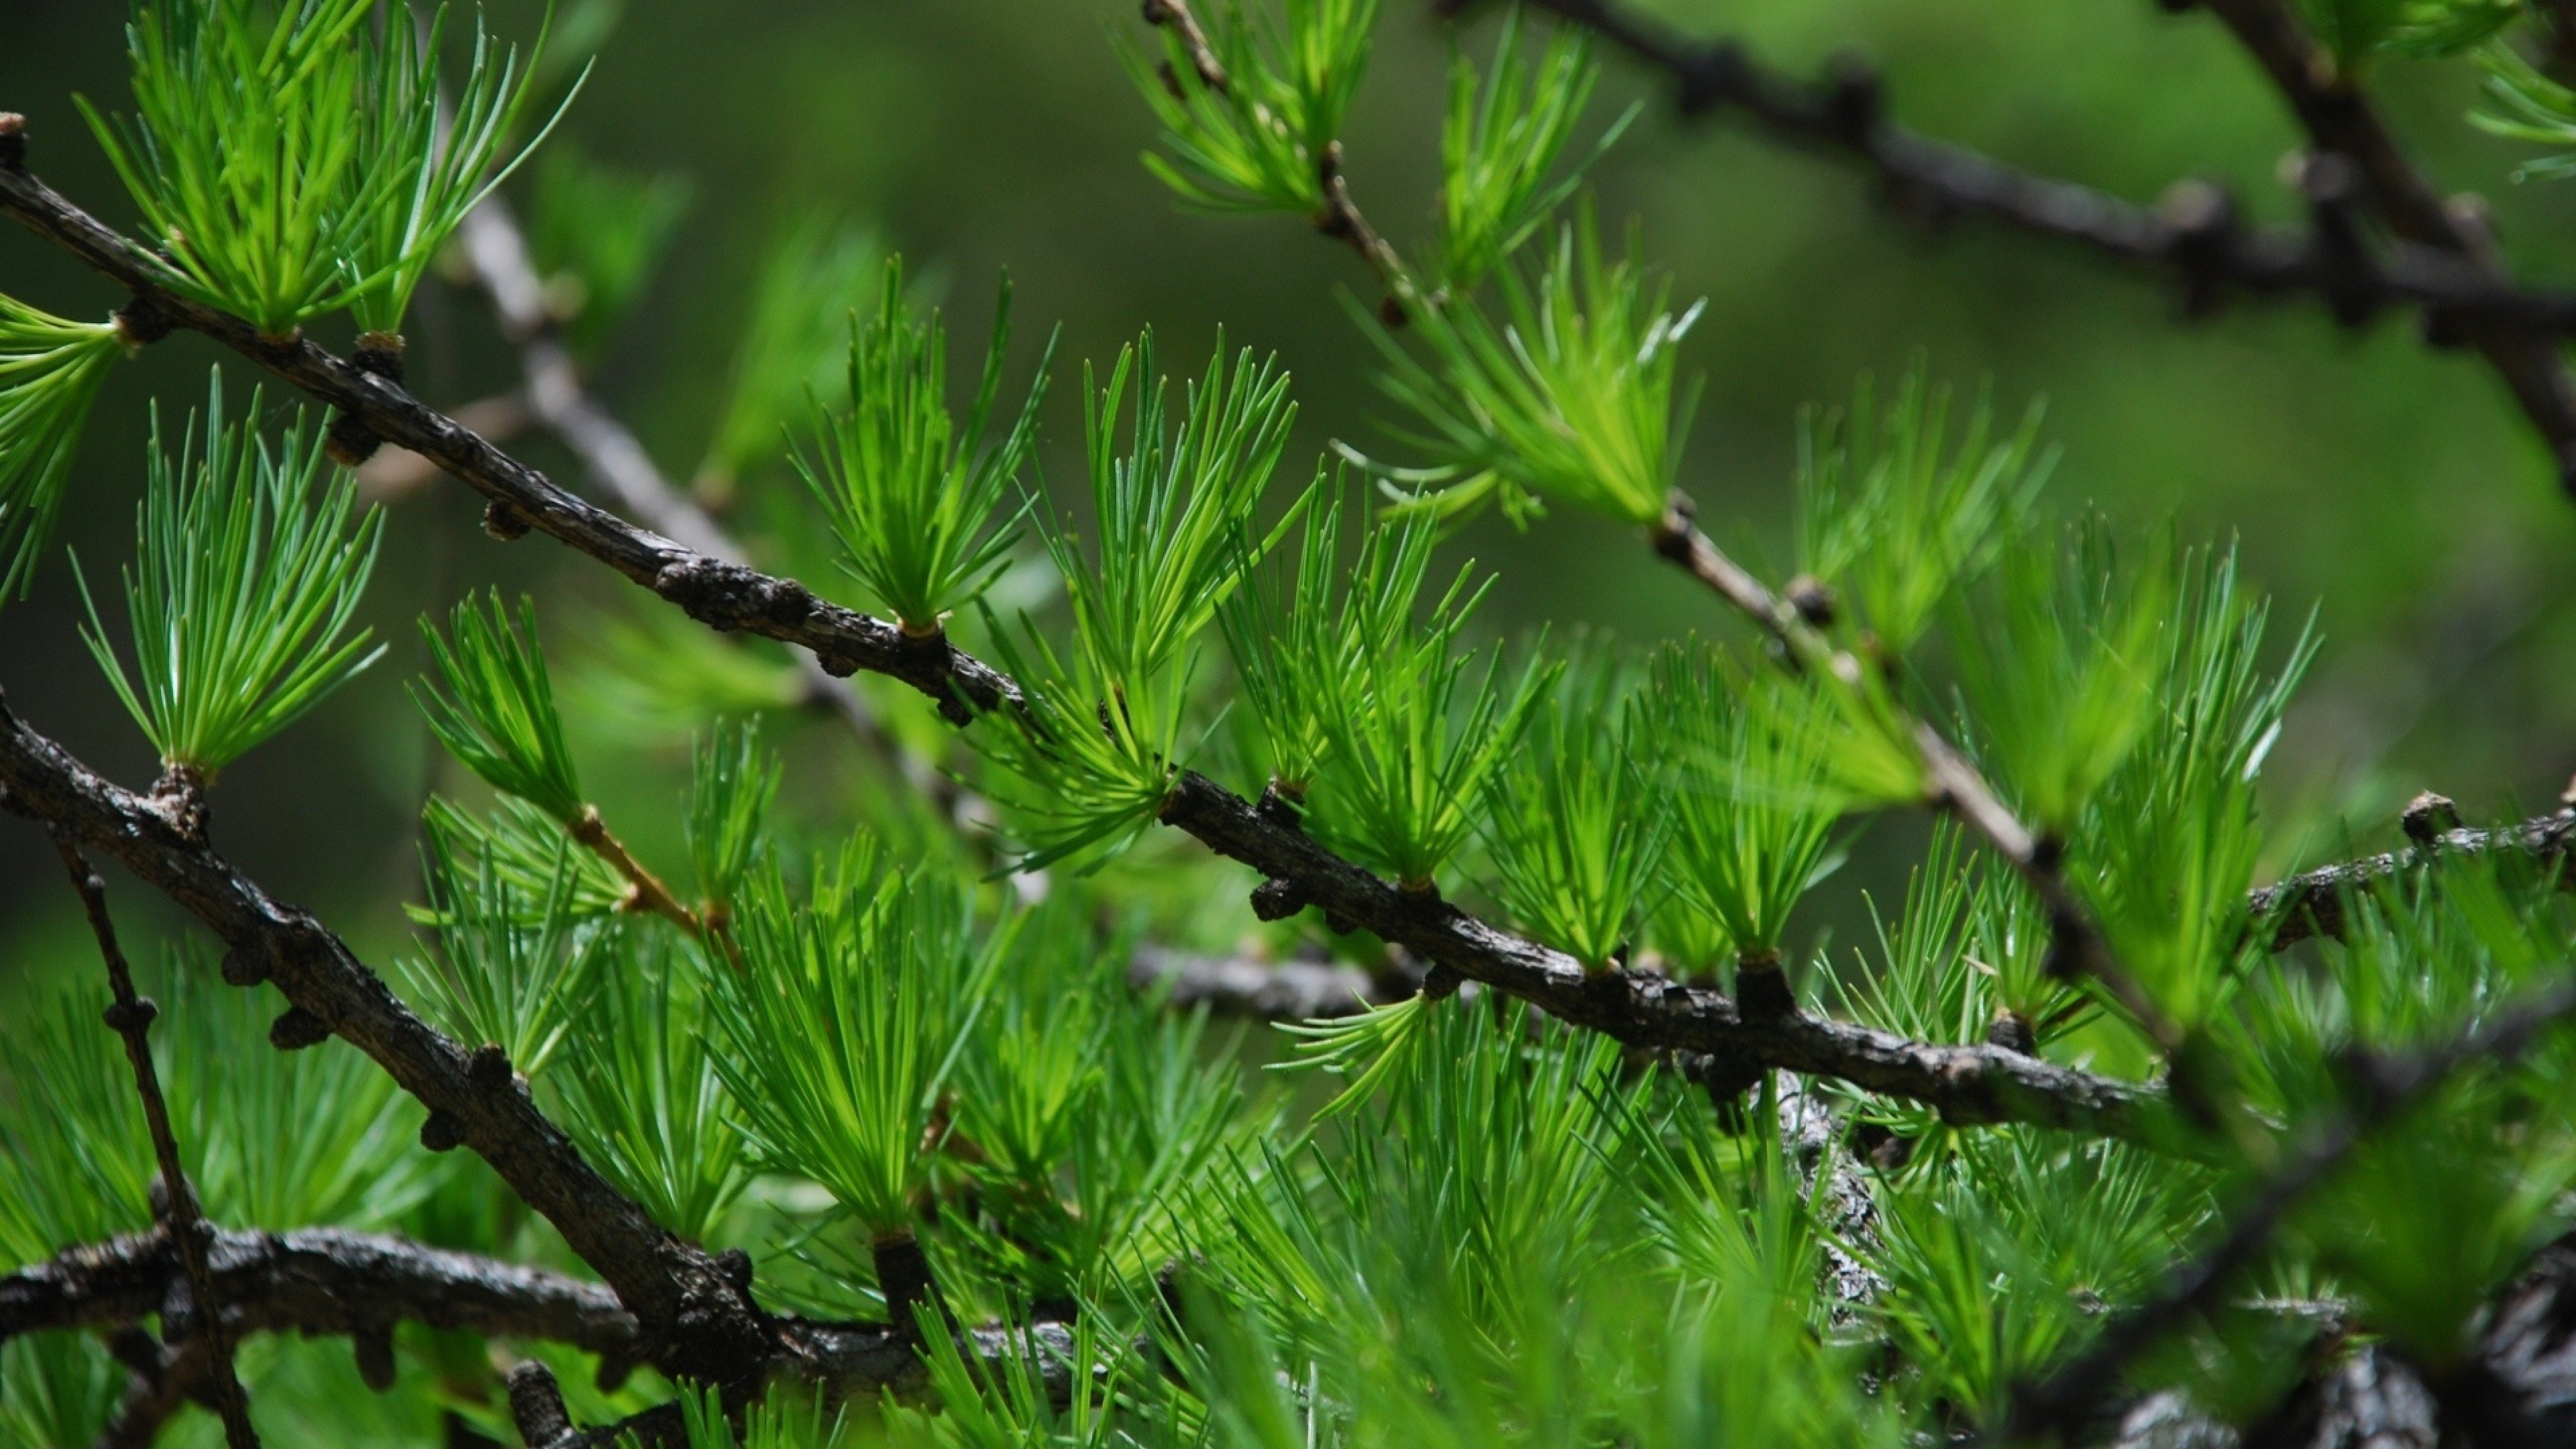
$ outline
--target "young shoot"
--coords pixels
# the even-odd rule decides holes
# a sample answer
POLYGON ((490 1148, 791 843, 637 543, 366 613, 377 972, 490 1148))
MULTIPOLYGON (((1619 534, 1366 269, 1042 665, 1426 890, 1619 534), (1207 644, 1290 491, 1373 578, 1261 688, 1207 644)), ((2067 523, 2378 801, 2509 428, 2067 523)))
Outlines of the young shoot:
POLYGON ((256 431, 262 396, 254 391, 245 423, 227 421, 218 371, 202 423, 192 415, 174 453, 154 408, 145 496, 138 510, 138 558, 123 575, 137 668, 131 677, 111 644, 85 577, 80 582, 89 617, 83 636, 126 708, 171 769, 192 772, 207 784, 226 766, 299 718, 383 654, 368 628, 351 628, 374 563, 382 516, 371 508, 358 517, 353 480, 328 478, 322 437, 301 414, 275 445, 256 431))
POLYGON ((1341 547, 1345 520, 1341 479, 1337 474, 1328 486, 1319 475, 1304 503, 1300 545, 1292 575, 1283 580, 1281 567, 1244 567, 1242 587, 1223 604, 1218 615, 1235 669, 1240 696, 1259 728, 1271 791, 1294 805, 1304 802, 1328 748, 1318 704, 1322 686, 1309 675, 1318 662, 1340 660, 1341 622, 1333 608, 1336 580, 1342 577, 1341 547), (1319 508, 1318 494, 1331 500, 1319 508))
POLYGON ((1665 806, 1672 816, 1672 887, 1722 928, 1740 970, 1777 968, 1790 915, 1804 895, 1839 862, 1831 849, 1833 828, 1849 801, 1835 785, 1829 739, 1818 731, 1793 727, 1794 715, 1776 701, 1797 686, 1770 678, 1730 681, 1717 655, 1705 650, 1673 649, 1656 659, 1651 695, 1652 729, 1669 742, 1673 764, 1665 806))
POLYGON ((1468 292, 1498 269, 1554 216, 1592 162, 1610 147, 1638 112, 1633 106, 1608 129, 1589 154, 1562 175, 1555 174, 1599 78, 1587 31, 1565 26, 1554 33, 1533 65, 1521 47, 1523 11, 1516 5, 1506 12, 1488 79, 1480 85, 1474 65, 1461 55, 1452 57, 1441 147, 1440 236, 1441 278, 1454 293, 1468 292))
POLYGON ((109 369, 126 348, 117 323, 83 324, 60 319, 0 294, 0 603, 24 595, 51 534, 63 497, 71 463, 89 411, 109 369))
POLYGON ((2175 577, 2170 551, 2160 548, 2143 564, 2121 567, 2105 526, 2094 523, 2005 552, 1975 610, 1959 609, 1961 624, 1953 633, 1964 695, 1986 758, 2039 829, 2065 835, 2097 788, 2117 769, 2157 715, 2160 641, 2172 628, 2175 577))
POLYGON ((531 803, 568 828, 588 811, 557 707, 538 638, 533 602, 522 598, 515 625, 496 591, 479 601, 470 595, 451 612, 448 636, 443 637, 425 615, 419 624, 438 678, 414 685, 413 694, 433 733, 453 756, 498 791, 531 803))
POLYGON ((723 1047, 716 1064, 762 1166, 819 1182, 881 1244, 910 1238, 928 1179, 936 1102, 974 1025, 987 984, 970 941, 963 893, 931 877, 907 874, 887 863, 874 843, 862 837, 817 863, 808 901, 797 902, 773 862, 755 871, 737 911, 735 926, 744 968, 711 967, 704 975, 710 1011, 723 1047))
POLYGON ((1674 398, 1679 347, 1701 312, 1697 302, 1677 316, 1668 310, 1670 281, 1653 282, 1636 262, 1608 260, 1589 215, 1565 229, 1534 282, 1515 267, 1502 268, 1502 320, 1498 323, 1471 298, 1455 297, 1442 309, 1416 309, 1417 354, 1380 320, 1353 309, 1386 361, 1379 387, 1409 416, 1390 431, 1429 460, 1429 467, 1390 476, 1441 485, 1405 504, 1443 518, 1459 517, 1496 502, 1517 527, 1544 513, 1544 499, 1557 499, 1639 526, 1652 525, 1667 509, 1697 392, 1695 381, 1674 398))
POLYGON ((1485 586, 1470 588, 1473 565, 1465 565, 1419 624, 1414 620, 1435 537, 1430 522, 1415 518, 1370 529, 1341 596, 1341 621, 1327 654, 1295 665, 1312 688, 1326 752, 1316 797, 1318 832, 1362 862, 1393 876, 1407 892, 1435 893, 1437 872, 1471 839, 1487 806, 1487 787, 1513 753, 1557 670, 1535 653, 1518 674, 1507 674, 1500 646, 1485 652, 1481 667, 1461 636, 1485 586))
POLYGON ((1010 290, 1006 279, 999 290, 994 328, 977 393, 961 426, 946 403, 946 336, 940 314, 915 322, 905 306, 901 260, 886 262, 876 314, 851 337, 848 358, 849 413, 822 413, 813 457, 800 448, 794 464, 821 505, 844 551, 843 565, 877 603, 893 613, 907 637, 926 640, 942 634, 947 616, 981 594, 1009 561, 1019 508, 1006 506, 1012 485, 1031 460, 1048 361, 1043 358, 1026 400, 998 439, 985 436, 999 397, 1009 334, 1010 290))
POLYGON ((1187 387, 1175 427, 1149 332, 1135 348, 1123 349, 1105 388, 1086 371, 1085 433, 1098 548, 1087 552, 1059 522, 1042 526, 1047 549, 1066 585, 1075 625, 1071 648, 1061 653, 1031 629, 995 630, 1006 665, 1031 689, 1028 703, 978 730, 977 746, 1014 777, 995 793, 1016 808, 1034 849, 1020 864, 1030 869, 1078 855, 1104 859, 1153 818, 1183 762, 1181 741, 1198 641, 1244 576, 1293 523, 1294 511, 1266 534, 1255 535, 1255 510, 1284 450, 1295 412, 1284 372, 1243 352, 1230 366, 1221 341, 1202 376, 1187 387), (1132 380, 1137 389, 1127 447, 1119 449, 1116 428, 1132 380))
POLYGON ((730 966, 695 959, 704 948, 677 933, 627 931, 618 940, 631 951, 602 970, 592 1003, 567 1037, 560 1066, 545 1079, 560 1109, 556 1117, 580 1144, 584 1157, 648 1210, 656 1222, 689 1241, 705 1243, 749 1182, 742 1130, 736 1123, 716 1066, 717 1051, 696 981, 730 966))
POLYGON ((1539 939, 1577 957, 1589 970, 1604 971, 1623 961, 1637 938, 1641 919, 1656 906, 1671 817, 1663 808, 1661 744, 1638 698, 1608 656, 1581 662, 1560 678, 1549 700, 1535 711, 1525 740, 1488 784, 1486 831, 1498 895, 1519 922, 1539 939))
POLYGON ((577 357, 591 360, 640 298, 663 260, 690 205, 694 187, 683 173, 632 174, 590 159, 568 143, 558 141, 535 167, 525 226, 531 262, 545 280, 550 310, 560 317, 568 346, 577 357))
POLYGON ((359 121, 361 169, 368 190, 359 207, 361 221, 341 267, 361 282, 351 310, 362 332, 398 338, 414 293, 443 246, 466 215, 513 172, 552 130, 586 78, 586 71, 536 137, 505 162, 501 156, 529 101, 539 67, 492 40, 477 10, 469 62, 460 81, 442 76, 440 62, 450 11, 441 4, 421 32, 407 5, 384 12, 379 23, 361 27, 364 82, 359 121))
POLYGON ((1327 167, 1334 163, 1334 144, 1367 65, 1380 0, 1284 0, 1277 14, 1262 0, 1218 0, 1192 8, 1208 43, 1208 55, 1196 54, 1177 24, 1165 25, 1160 64, 1130 52, 1129 61, 1136 83, 1163 126, 1169 157, 1147 153, 1144 164, 1188 205, 1220 212, 1284 211, 1314 217, 1326 208, 1327 167))
POLYGON ((290 336, 306 321, 347 306, 377 281, 349 268, 376 210, 399 203, 389 178, 368 176, 369 60, 375 0, 136 0, 127 30, 136 114, 111 120, 82 98, 78 103, 167 258, 172 289, 246 317, 269 336, 290 336))
POLYGON ((1881 418, 1874 407, 1871 380, 1864 374, 1849 412, 1808 410, 1802 415, 1798 449, 1799 557, 1802 573, 1835 590, 1838 606, 1890 656, 1902 656, 1921 637, 1955 587, 1980 575, 2014 540, 2055 459, 2036 442, 2042 407, 2035 400, 2011 436, 1997 438, 1990 402, 1981 395, 1956 446, 1946 446, 1952 395, 1918 362, 1899 383, 1894 406, 1881 418))
POLYGON ((688 847, 711 928, 721 924, 767 846, 765 827, 782 779, 777 759, 760 746, 757 721, 736 725, 720 724, 697 750, 686 827, 688 847))
POLYGON ((422 851, 429 901, 421 916, 435 928, 436 953, 398 959, 411 996, 461 1041, 500 1044, 516 1073, 534 1079, 542 1074, 577 1019, 587 1013, 610 925, 585 923, 573 907, 579 860, 567 839, 557 834, 539 894, 528 894, 506 861, 486 843, 472 855, 450 854, 447 838, 432 832, 422 851))

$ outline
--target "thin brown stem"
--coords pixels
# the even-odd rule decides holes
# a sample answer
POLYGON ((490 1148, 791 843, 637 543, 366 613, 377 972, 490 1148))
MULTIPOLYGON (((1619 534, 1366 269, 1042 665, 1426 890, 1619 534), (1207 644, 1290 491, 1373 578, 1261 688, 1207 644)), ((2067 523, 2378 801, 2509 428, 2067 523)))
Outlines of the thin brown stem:
POLYGON ((644 865, 606 826, 596 806, 585 806, 583 813, 566 828, 572 838, 608 864, 628 884, 620 910, 658 915, 692 935, 705 936, 710 928, 704 918, 676 898, 654 872, 644 865))
POLYGON ((204 1217, 184 1165, 150 1051, 148 1033, 158 1007, 137 994, 107 907, 104 883, 65 831, 58 827, 51 832, 69 878, 80 897, 107 971, 113 1002, 103 1017, 122 1040, 141 1101, 160 1174, 162 1220, 170 1237, 177 1243, 190 1293, 185 1333, 165 1323, 164 1332, 174 1343, 193 1335, 204 1338, 210 1357, 209 1374, 214 1405, 222 1421, 228 1449, 257 1449, 260 1440, 249 1418, 246 1397, 234 1368, 232 1345, 209 1266, 208 1249, 215 1233, 204 1217))

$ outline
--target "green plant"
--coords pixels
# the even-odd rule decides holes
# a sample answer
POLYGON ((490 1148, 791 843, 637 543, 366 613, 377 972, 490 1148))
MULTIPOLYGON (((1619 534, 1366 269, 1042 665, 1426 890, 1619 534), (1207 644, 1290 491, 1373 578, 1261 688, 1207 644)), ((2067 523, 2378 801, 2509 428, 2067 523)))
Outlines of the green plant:
MULTIPOLYGON (((375 561, 382 517, 372 509, 359 516, 352 483, 327 481, 322 437, 300 416, 277 443, 226 419, 220 373, 215 375, 203 419, 193 416, 172 452, 156 411, 152 426, 146 495, 138 510, 138 562, 123 578, 137 669, 129 677, 82 578, 90 621, 84 637, 119 698, 170 767, 195 771, 206 779, 299 718, 383 654, 367 628, 350 629, 375 561)), ((248 413, 258 417, 262 398, 254 391, 248 413)))
POLYGON ((1007 279, 1000 291, 994 332, 977 392, 961 427, 942 397, 947 371, 945 333, 938 315, 918 324, 907 315, 900 258, 887 261, 876 315, 852 334, 848 366, 849 415, 823 417, 818 457, 797 456, 797 468, 826 512, 845 552, 844 567, 916 638, 936 635, 952 613, 978 597, 1008 561, 1017 511, 1002 512, 1007 492, 1031 458, 1047 363, 1042 359, 1029 397, 1003 435, 987 446, 985 431, 998 397, 1008 340, 1009 292, 1007 279))
MULTIPOLYGON (((941 319, 863 232, 791 229, 747 300, 694 499, 651 451, 696 421, 657 418, 641 437, 586 389, 661 255, 678 194, 567 157, 517 184, 537 221, 542 314, 510 252, 511 211, 476 223, 476 274, 519 353, 510 396, 445 420, 331 354, 319 320, 383 332, 454 280, 429 264, 574 68, 354 0, 139 0, 137 117, 100 123, 152 234, 123 246, 27 171, 29 127, 0 115, 0 209, 66 244, 134 300, 93 327, 0 303, 0 539, 19 586, 76 492, 65 471, 110 359, 179 328, 229 347, 481 491, 496 538, 533 526, 636 586, 552 616, 586 666, 560 695, 526 603, 454 571, 402 571, 451 610, 425 626, 424 732, 480 782, 471 806, 427 793, 420 730, 364 714, 382 781, 419 800, 424 891, 388 955, 380 929, 336 936, 347 871, 292 905, 246 865, 322 840, 372 859, 365 809, 212 829, 202 791, 371 659, 360 598, 380 533, 309 431, 226 417, 221 393, 172 449, 156 427, 127 607, 131 669, 92 604, 84 632, 165 775, 121 789, 0 708, 0 806, 48 830, 78 900, 12 920, 0 1006, 0 1433, 11 1445, 211 1439, 211 1423, 162 1423, 183 1399, 224 1405, 227 1449, 276 1442, 1791 1448, 2296 1438, 2364 1385, 2425 1443, 2556 1442, 2566 1407, 2545 1398, 2569 1336, 2548 1305, 2576 1284, 2576 808, 2470 826, 2445 800, 2418 798, 2389 833, 2338 830, 2264 778, 2283 752, 2324 754, 2292 702, 2316 645, 2282 630, 2231 547, 2192 546, 2182 525, 2045 508, 2036 408, 2002 422, 1919 366, 1801 422, 1795 470, 1735 522, 1787 561, 1774 579, 1714 536, 1677 484, 1742 496, 1754 453, 1684 459, 1685 365, 1705 336, 1631 241, 1601 247, 1581 141, 1603 35, 1672 72, 1691 106, 1842 154, 1901 208, 2022 227, 2181 275, 2193 305, 2321 295, 2344 321, 2417 308, 2510 381, 2554 454, 2571 445, 2556 345, 2568 307, 2517 286, 2465 205, 2380 143, 2373 78, 2413 58, 2479 50, 2494 84, 2491 126, 2563 147, 2566 35, 2498 0, 2214 5, 2313 129, 2305 221, 2241 228, 2193 186, 2152 214, 1931 141, 1883 115, 1852 63, 1809 83, 1740 45, 1674 41, 1615 0, 1548 0, 1502 16, 1482 75, 1456 59, 1420 239, 1368 222, 1343 139, 1380 8, 1365 0, 1151 0, 1165 67, 1137 61, 1166 136, 1155 170, 1186 203, 1291 214, 1359 251, 1385 305, 1360 315, 1412 457, 1370 468, 1392 506, 1356 503, 1326 464, 1274 488, 1301 423, 1277 361, 1223 342, 1176 390, 1152 334, 1083 378, 1083 486, 1051 498, 1040 477, 1040 382, 1006 419, 1007 325, 953 408, 941 319), (1550 598, 1512 594, 1546 540, 1506 539, 1502 583, 1461 558, 1451 525, 1485 502, 1523 527, 1570 501, 1733 615, 1644 642, 1545 625, 1550 598), (613 486, 585 503, 454 417, 511 416, 613 486), (122 944, 157 891, 183 939, 138 972, 122 944), (838 562, 875 618, 783 574, 838 562)), ((1654 588, 1568 569, 1587 607, 1651 627, 1654 588)), ((609 0, 567 11, 564 30, 598 40, 609 0)))
POLYGON ((0 556, 7 564, 0 572, 0 600, 25 594, 51 535, 84 422, 110 366, 124 348, 116 323, 82 324, 56 318, 0 294, 0 556))

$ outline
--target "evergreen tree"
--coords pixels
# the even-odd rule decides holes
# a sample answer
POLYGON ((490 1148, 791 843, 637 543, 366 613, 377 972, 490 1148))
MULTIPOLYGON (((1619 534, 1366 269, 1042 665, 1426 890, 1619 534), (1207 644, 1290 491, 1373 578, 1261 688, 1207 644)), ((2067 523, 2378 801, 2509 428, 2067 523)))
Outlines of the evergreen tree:
POLYGON ((948 367, 946 323, 867 236, 808 223, 775 248, 695 479, 674 487, 582 382, 647 285, 687 190, 554 151, 502 198, 587 72, 456 12, 358 0, 132 0, 132 110, 82 105, 144 228, 131 241, 35 178, 26 119, 0 115, 0 206, 128 293, 109 320, 74 323, 0 296, 0 596, 49 561, 71 456, 120 356, 187 328, 330 413, 207 403, 150 429, 133 559, 81 574, 88 647, 163 768, 142 791, 109 782, 0 707, 0 808, 51 833, 103 968, 0 1034, 0 1434, 9 1444, 899 1445, 1353 1445, 2356 1444, 2355 1384, 2417 1442, 2523 1446, 2576 1439, 2562 1368, 2576 1319, 2576 911, 2561 886, 2576 808, 2483 829, 2426 795, 2395 850, 2256 885, 2292 852, 2256 796, 2314 639, 2277 623, 2226 545, 2096 516, 2067 495, 2039 411, 1962 397, 1926 367, 1801 420, 1791 564, 1773 580, 1718 547, 1680 491, 1702 334, 1636 232, 1607 240, 1582 176, 1631 120, 1591 107, 1604 42, 1673 71, 1688 109, 1737 105, 1784 137, 1849 155, 1928 207, 1976 212, 2178 273, 2191 298, 2307 292, 2348 318, 2403 305, 2501 371, 2559 458, 2576 462, 2566 300, 2521 289, 2398 153, 2367 97, 2377 67, 2474 53, 2491 82, 2477 125, 2538 148, 2533 175, 2576 173, 2576 101, 2564 10, 2501 0, 2208 0, 2311 125, 2308 228, 2249 233, 2196 190, 2154 215, 1896 129, 1857 70, 1811 86, 1597 0, 1533 0, 1451 66, 1430 235, 1401 245, 1363 215, 1339 138, 1383 18, 1376 0, 1148 0, 1124 57, 1164 138, 1145 164, 1189 208, 1301 220, 1356 250, 1375 297, 1348 310, 1382 360, 1383 428, 1308 465, 1288 372, 1238 336, 1175 378, 1150 331, 1078 378, 1085 498, 1051 497, 1036 474, 1056 346, 1015 361, 1004 302, 971 383, 948 367), (221 854, 209 814, 224 772, 384 658, 360 617, 386 523, 347 474, 411 456, 482 494, 493 539, 541 532, 639 584, 559 662, 530 599, 467 592, 424 631, 416 703, 462 789, 423 802, 415 944, 378 968, 221 854), (1456 521, 1490 506, 1521 529, 1590 510, 1715 595, 1704 633, 1653 642, 1482 632, 1492 574, 1454 555, 1456 521), (589 502, 405 390, 403 321, 444 254, 471 266, 528 370, 531 406, 605 485, 589 502), (1799 929, 1858 834, 1908 811, 1932 816, 1929 848, 1857 948, 1799 929), (580 702, 644 740, 691 740, 688 792, 655 807, 576 759, 580 702), (762 726, 813 706, 851 727, 881 788, 830 812, 762 726), (197 924, 131 964, 93 859, 115 861, 197 924))

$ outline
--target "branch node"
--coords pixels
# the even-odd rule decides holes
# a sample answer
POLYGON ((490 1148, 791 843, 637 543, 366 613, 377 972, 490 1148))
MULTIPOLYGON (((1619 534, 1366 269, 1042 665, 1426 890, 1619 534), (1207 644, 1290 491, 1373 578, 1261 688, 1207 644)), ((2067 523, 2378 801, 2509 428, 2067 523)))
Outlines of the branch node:
POLYGON ((371 1391, 381 1394, 394 1388, 397 1376, 393 1331, 390 1325, 372 1324, 359 1327, 351 1334, 354 1359, 360 1378, 371 1391))
POLYGON ((519 509, 505 500, 493 499, 487 505, 482 518, 482 527, 486 534, 496 541, 507 543, 525 537, 532 529, 532 521, 519 509))
POLYGON ((785 627, 801 623, 811 615, 816 605, 816 598, 805 585, 794 579, 781 578, 772 581, 764 597, 764 614, 772 622, 785 627))
POLYGON ((1294 916, 1311 903, 1301 883, 1287 878, 1274 878, 1265 881, 1251 892, 1251 904, 1255 917, 1265 922, 1275 922, 1294 916))
POLYGON ((749 1294, 754 1280, 754 1262, 747 1250, 737 1247, 728 1249, 716 1256, 715 1265, 719 1273, 737 1292, 749 1294))
POLYGON ((507 1378, 507 1390, 512 1418, 526 1445, 542 1447, 572 1433, 572 1423, 559 1386, 551 1371, 541 1363, 527 1360, 511 1369, 507 1378))
POLYGON ((303 1050, 320 1044, 332 1035, 331 1027, 317 1015, 300 1006, 295 1006, 278 1016, 272 1024, 268 1036, 271 1046, 278 1050, 289 1052, 303 1050))
POLYGON ((487 1092, 496 1092, 508 1089, 512 1083, 513 1069, 506 1051, 500 1044, 487 1042, 473 1050, 468 1059, 468 1079, 476 1087, 487 1092))
POLYGON ((1747 955, 1738 964, 1735 981, 1738 1006, 1747 1021, 1772 1021, 1795 1015, 1799 1009, 1796 996, 1775 952, 1747 955))
POLYGON ((1464 978, 1457 970, 1444 964, 1434 963, 1425 974, 1420 991, 1426 1000, 1435 1002, 1455 997, 1464 983, 1464 978))
POLYGON ((1737 98, 1745 90, 1749 68, 1748 56, 1739 42, 1727 41, 1696 50, 1680 58, 1674 68, 1679 82, 1676 106, 1685 118, 1695 117, 1737 98))
POLYGON ((2009 1010, 1999 1010, 1990 1024, 1985 1037, 1988 1044, 2026 1056, 2036 1054, 2037 1045, 2034 1025, 2029 1018, 2009 1010))
POLYGON ((245 940, 230 947, 221 959, 220 969, 223 980, 229 985, 245 988, 258 986, 268 981, 272 973, 271 953, 262 941, 245 940))
POLYGON ((158 1016, 158 1006, 149 998, 137 998, 131 1001, 117 1001, 103 1010, 102 1019, 107 1026, 121 1035, 131 1036, 146 1030, 158 1016))
POLYGON ((2401 829, 2408 839, 2418 846, 2429 847, 2436 846, 2444 833, 2461 827, 2462 820, 2454 801, 2428 789, 2418 794, 2405 806, 2400 819, 2401 829))
POLYGON ((446 1111, 432 1110, 422 1124, 419 1136, 420 1143, 425 1150, 435 1153, 445 1153, 462 1145, 464 1138, 464 1125, 461 1119, 446 1111))
POLYGON ((1819 629, 1830 628, 1836 616, 1836 598, 1831 588, 1812 574, 1800 574, 1790 580, 1784 589, 1784 597, 1808 624, 1819 629))
POLYGON ((1828 67, 1825 115, 1832 132, 1846 144, 1856 149, 1867 150, 1884 118, 1884 89, 1882 77, 1874 67, 1856 53, 1844 52, 1834 57, 1828 67))
POLYGON ((19 171, 24 169, 27 154, 26 119, 23 114, 12 112, 0 112, 0 169, 19 171))
POLYGON ((130 348, 148 346, 167 338, 176 326, 147 295, 137 293, 111 316, 121 337, 130 348))

